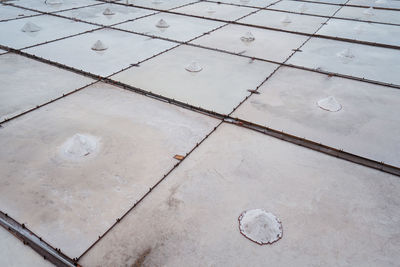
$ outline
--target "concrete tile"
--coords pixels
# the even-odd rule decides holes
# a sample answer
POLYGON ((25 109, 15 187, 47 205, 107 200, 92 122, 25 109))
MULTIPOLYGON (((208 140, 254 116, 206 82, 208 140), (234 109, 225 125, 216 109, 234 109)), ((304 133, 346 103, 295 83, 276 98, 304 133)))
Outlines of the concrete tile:
POLYGON ((123 0, 125 1, 120 3, 125 3, 135 5, 135 6, 146 7, 161 10, 168 10, 176 8, 185 5, 197 2, 199 0, 123 0))
POLYGON ((215 48, 254 57, 282 62, 291 54, 293 53, 293 49, 298 48, 308 37, 303 35, 299 35, 250 27, 235 25, 229 25, 196 40, 193 43, 208 47, 215 48), (242 41, 241 38, 249 31, 255 39, 254 41, 242 41))
POLYGON ((18 239, 2 227, 0 227, 0 266, 15 267, 27 266, 36 267, 49 267, 53 266, 51 263, 45 260, 38 254, 28 246, 24 245, 23 242, 18 239))
POLYGON ((52 4, 48 3, 47 4, 45 0, 13 0, 12 3, 14 5, 28 8, 44 12, 54 12, 68 9, 81 7, 96 4, 100 4, 99 2, 91 0, 59 0, 60 4, 52 4))
POLYGON ((183 15, 177 15, 165 13, 158 13, 158 14, 143 18, 130 22, 125 23, 115 26, 117 28, 123 29, 131 31, 138 32, 184 42, 190 40, 214 29, 224 25, 224 23, 185 16, 183 15), (169 27, 165 28, 160 28, 155 25, 162 19, 168 23, 169 27))
POLYGON ((281 68, 259 89, 260 95, 253 95, 235 112, 233 116, 278 130, 282 130, 288 133, 343 150, 361 156, 400 167, 400 110, 400 95, 397 89, 334 77, 330 78, 326 75, 290 68, 281 68), (322 109, 316 104, 319 100, 333 95, 343 108, 337 112, 330 112, 322 109))
POLYGON ((345 20, 336 19, 332 19, 318 31, 318 34, 331 36, 351 39, 355 40, 364 41, 383 44, 395 45, 400 46, 400 27, 396 26, 373 23, 357 22, 345 20))
POLYGON ((32 48, 26 50, 25 52, 38 56, 60 63, 98 75, 107 76, 112 74, 140 61, 148 58, 172 47, 177 44, 157 39, 153 39, 146 37, 121 31, 109 29, 103 29, 97 31, 69 38, 63 40, 32 48), (93 51, 91 48, 98 40, 102 42, 109 48, 104 51, 93 51))
POLYGON ((283 12, 273 11, 267 10, 263 10, 238 21, 243 23, 252 25, 268 27, 280 29, 297 32, 307 33, 311 34, 315 32, 327 19, 322 17, 309 16, 305 15, 295 14, 290 14, 283 12), (287 18, 289 19, 290 23, 282 22, 287 18))
POLYGON ((85 21, 102 25, 110 25, 122 22, 151 14, 155 12, 150 10, 143 9, 126 6, 114 4, 106 4, 102 5, 99 5, 82 8, 76 9, 71 10, 57 13, 59 15, 77 19, 85 21), (104 15, 103 13, 107 7, 115 14, 113 15, 104 15))
POLYGON ((0 67, 0 80, 3 82, 0 90, 0 122, 7 118, 17 115, 21 113, 72 91, 93 82, 93 80, 83 76, 46 64, 14 54, 9 53, 4 55, 0 56, 0 66, 8 66, 6 67, 0 67))
POLYGON ((48 15, 38 16, 4 22, 0 22, 0 44, 16 49, 20 49, 60 38, 65 37, 87 31, 98 27, 96 26, 71 20, 48 15), (22 29, 26 23, 32 23, 40 27, 40 30, 35 32, 23 32, 22 29), (13 39, 9 37, 13 35, 13 39))
POLYGON ((229 21, 237 20, 238 19, 257 10, 257 9, 246 7, 239 7, 230 5, 213 3, 209 2, 199 2, 194 4, 173 10, 175 12, 203 17, 207 18, 211 18, 229 21))
POLYGON ((0 4, 0 21, 5 20, 13 19, 17 18, 21 18, 27 16, 36 15, 41 13, 19 8, 13 6, 5 5, 0 4))
POLYGON ((248 130, 230 125, 224 125, 213 134, 192 154, 175 171, 88 253, 81 260, 82 266, 131 266, 137 261, 149 266, 263 266, 267 264, 273 266, 364 266, 372 263, 378 266, 395 266, 400 259, 398 252, 398 237, 400 233, 400 195, 400 181, 397 177, 331 157, 248 130), (282 220, 283 238, 272 245, 259 246, 245 238, 238 231, 238 217, 244 210, 261 208, 273 213, 282 220))
POLYGON ((400 61, 400 55, 397 50, 344 42, 317 38, 313 38, 304 45, 301 53, 296 53, 287 63, 307 67, 315 69, 319 68, 326 71, 333 72, 389 83, 400 84, 400 78, 397 74, 399 71, 399 66, 395 63, 400 61), (343 54, 350 53, 347 55, 343 54))
POLYGON ((337 10, 341 7, 340 6, 334 5, 330 5, 314 3, 306 2, 300 2, 288 0, 283 0, 269 7, 272 9, 275 9, 293 12, 300 13, 311 14, 327 16, 330 16, 334 14, 336 10, 337 10))
POLYGON ((343 18, 347 18, 367 21, 378 22, 398 24, 400 24, 400 11, 380 10, 375 9, 372 11, 372 15, 364 13, 365 11, 366 13, 367 8, 349 7, 343 7, 343 8, 339 10, 337 14, 333 17, 343 18))
POLYGON ((255 60, 250 62, 248 58, 240 57, 204 49, 187 46, 181 46, 141 64, 140 67, 131 68, 116 75, 111 77, 111 79, 118 81, 158 94, 210 110, 226 114, 230 113, 249 93, 247 89, 253 89, 259 85, 278 65, 255 60), (196 61, 203 69, 199 72, 190 72, 185 69, 192 61, 196 61))
POLYGON ((206 116, 104 84, 97 84, 36 111, 5 124, 0 130, 0 209, 19 221, 27 224, 31 230, 54 246, 59 248, 72 258, 77 257, 101 235, 178 162, 172 157, 176 154, 185 155, 217 125, 218 121, 206 116), (85 135, 84 139, 76 138, 76 134, 85 135))

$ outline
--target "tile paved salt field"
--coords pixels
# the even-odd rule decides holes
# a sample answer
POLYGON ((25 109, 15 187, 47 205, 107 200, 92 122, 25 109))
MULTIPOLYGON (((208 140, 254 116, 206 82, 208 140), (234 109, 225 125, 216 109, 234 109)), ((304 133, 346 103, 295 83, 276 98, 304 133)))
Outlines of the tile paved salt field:
POLYGON ((33 11, 28 10, 16 7, 4 5, 3 6, 0 2, 0 21, 13 19, 26 17, 27 16, 31 16, 40 14, 40 13, 33 11))
POLYGON ((37 16, 4 22, 0 22, 0 44, 11 48, 20 49, 72 35, 91 30, 98 27, 96 26, 58 17, 47 15, 37 16))
POLYGON ((397 266, 399 261, 400 239, 400 85, 399 0, 328 0, 306 1, 278 0, 128 0, 120 1, 86 0, 15 0, 0 2, 0 226, 0 266, 206 266, 330 266, 397 266))
POLYGON ((102 25, 110 25, 123 22, 128 20, 132 20, 137 18, 146 16, 155 13, 155 11, 137 8, 114 4, 105 4, 103 5, 98 5, 92 6, 60 12, 57 12, 57 15, 64 16, 85 21, 102 25))

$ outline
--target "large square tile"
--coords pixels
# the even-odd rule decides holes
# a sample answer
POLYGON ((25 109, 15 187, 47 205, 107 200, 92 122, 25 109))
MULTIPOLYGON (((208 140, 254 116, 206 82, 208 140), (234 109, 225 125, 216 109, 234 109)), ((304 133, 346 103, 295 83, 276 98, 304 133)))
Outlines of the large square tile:
POLYGON ((194 4, 176 9, 173 11, 175 12, 192 15, 208 18, 212 18, 217 19, 228 21, 232 21, 236 20, 257 10, 257 9, 246 7, 239 7, 231 5, 214 3, 208 2, 199 2, 194 4))
POLYGON ((153 15, 130 22, 117 25, 116 28, 127 30, 170 39, 183 42, 188 41, 225 24, 224 23, 181 15, 170 14, 166 13, 160 13, 153 15), (161 19, 167 23, 167 27, 158 27, 157 25, 161 19))
POLYGON ((247 89, 255 89, 264 79, 270 75, 277 65, 256 60, 252 61, 247 58, 245 58, 204 49, 187 46, 181 46, 145 62, 138 67, 128 69, 111 77, 111 79, 149 91, 158 94, 210 110, 226 114, 230 113, 249 93, 247 89), (198 72, 190 72, 186 70, 188 66, 193 60, 203 69, 198 72))
POLYGON ((25 50, 25 52, 38 56, 79 69, 83 70, 90 73, 102 76, 108 76, 120 70, 170 48, 176 45, 175 43, 159 40, 117 30, 107 29, 104 29, 69 38, 63 40, 25 50), (108 48, 103 51, 95 51, 90 48, 99 40, 108 48))
POLYGON ((199 0, 125 0, 124 2, 120 2, 120 3, 129 4, 136 6, 144 7, 161 10, 168 10, 176 8, 182 6, 197 2, 199 0))
POLYGON ((145 16, 154 13, 154 11, 126 6, 114 4, 105 4, 103 5, 99 5, 70 10, 57 13, 59 15, 81 20, 102 25, 110 25, 145 16), (104 14, 107 7, 112 13, 111 15, 104 14))
POLYGON ((398 237, 400 233, 400 194, 400 181, 397 177, 341 160, 245 129, 229 125, 222 125, 160 185, 79 261, 84 266, 131 266, 140 261, 145 266, 348 266, 367 266, 371 264, 378 266, 395 266, 400 260, 398 249, 398 237), (238 217, 245 210, 261 208, 276 215, 282 222, 283 234, 282 239, 271 245, 260 246, 246 239, 239 231, 238 217))
POLYGON ((386 44, 400 46, 400 26, 395 26, 375 23, 357 22, 345 20, 337 19, 331 19, 316 34, 326 35, 336 37, 346 38, 355 40, 364 41, 375 43, 386 44))
POLYGON ((0 130, 0 209, 19 221, 24 223, 34 232, 55 247, 59 248, 71 258, 78 257, 85 250, 153 186, 176 164, 175 154, 185 155, 217 125, 218 121, 204 115, 183 109, 105 84, 99 83, 36 111, 5 124, 0 130))
POLYGON ((329 16, 333 15, 340 7, 341 6, 333 5, 320 4, 316 3, 304 2, 288 0, 283 0, 269 7, 272 9, 275 9, 293 12, 299 13, 310 14, 318 15, 329 16))
POLYGON ((60 38, 65 37, 98 28, 98 26, 88 24, 49 15, 42 15, 22 19, 0 22, 0 44, 16 49, 20 49, 60 38), (32 25, 33 23, 32 29, 36 30, 38 31, 30 32, 26 30, 27 24, 32 25))
POLYGON ((400 11, 380 10, 377 9, 369 10, 366 8, 350 7, 342 7, 334 17, 343 18, 347 18, 366 21, 379 22, 396 24, 400 24, 400 11))
POLYGON ((0 122, 7 118, 12 117, 67 93, 93 82, 93 80, 83 76, 46 64, 14 54, 9 53, 0 56, 0 79, 2 83, 0 90, 0 122))
POLYGON ((35 15, 40 14, 40 13, 12 6, 8 5, 4 5, 0 3, 0 21, 13 19, 26 17, 27 16, 31 16, 35 15))
POLYGON ((46 12, 53 12, 75 8, 91 5, 100 4, 100 2, 92 0, 58 0, 46 2, 45 0, 13 0, 11 3, 14 5, 23 7, 39 11, 46 12))
POLYGON ((268 10, 262 10, 258 12, 240 20, 239 22, 252 25, 261 26, 291 31, 311 34, 315 32, 327 19, 322 17, 309 16, 305 15, 295 14, 289 14, 285 12, 274 11, 268 10))
POLYGON ((339 41, 330 40, 318 38, 311 38, 303 47, 301 53, 296 53, 287 63, 315 69, 320 69, 325 71, 332 72, 388 83, 400 85, 399 67, 397 63, 400 59, 400 54, 398 50, 371 46, 339 41))
POLYGON ((266 125, 271 128, 304 138, 371 159, 400 167, 400 110, 400 95, 398 89, 391 88, 335 77, 330 78, 326 75, 290 68, 282 68, 259 89, 260 95, 253 95, 232 115, 261 125, 266 125), (341 107, 340 111, 332 112, 321 109, 317 102, 330 96, 334 97, 341 107))
POLYGON ((220 49, 235 53, 238 53, 253 57, 282 62, 293 53, 293 49, 297 48, 309 37, 302 35, 293 34, 282 32, 262 29, 236 25, 228 25, 208 35, 202 37, 194 41, 193 43, 208 47, 220 49), (246 40, 248 32, 251 33, 250 37, 255 39, 252 41, 246 40))

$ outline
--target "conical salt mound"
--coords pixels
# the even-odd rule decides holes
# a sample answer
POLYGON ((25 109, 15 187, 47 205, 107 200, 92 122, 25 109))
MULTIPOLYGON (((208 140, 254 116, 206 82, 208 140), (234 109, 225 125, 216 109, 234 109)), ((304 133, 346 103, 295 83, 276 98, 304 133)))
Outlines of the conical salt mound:
POLYGON ((336 112, 340 110, 341 110, 342 106, 341 105, 333 96, 329 96, 329 97, 322 99, 320 99, 317 103, 318 106, 322 109, 332 112, 336 112))
POLYGON ((281 21, 282 23, 287 24, 291 23, 292 22, 290 18, 286 15, 281 19, 281 21))
POLYGON ((163 19, 161 19, 157 22, 156 27, 161 28, 168 28, 170 25, 163 19))
POLYGON ((354 58, 354 55, 349 48, 346 49, 338 53, 337 56, 345 58, 354 58))
POLYGON ((306 5, 304 4, 306 3, 302 3, 299 7, 300 12, 302 13, 306 11, 308 9, 306 5))
POLYGON ((185 67, 186 70, 190 72, 199 72, 203 69, 196 61, 192 61, 190 64, 185 67))
POLYGON ((373 7, 371 7, 363 11, 364 14, 369 16, 373 16, 374 14, 374 12, 373 7))
POLYGON ((255 40, 255 38, 251 32, 246 32, 240 39, 244 42, 251 42, 255 40))
POLYGON ((63 3, 63 1, 61 0, 46 0, 45 3, 45 4, 50 5, 58 5, 63 3))
POLYGON ((103 15, 107 15, 107 16, 116 14, 109 8, 106 8, 103 13, 103 15))
POLYGON ((210 6, 207 10, 207 13, 212 14, 216 13, 216 10, 211 7, 210 6))
POLYGON ((41 30, 41 27, 40 27, 33 23, 29 22, 27 22, 21 29, 21 31, 26 32, 37 32, 41 30))
POLYGON ((104 43, 99 40, 97 40, 95 44, 91 47, 92 50, 99 51, 103 51, 107 49, 108 48, 104 43))
POLYGON ((357 33, 361 33, 365 30, 364 29, 363 25, 359 24, 358 25, 354 27, 354 29, 356 32, 357 33))

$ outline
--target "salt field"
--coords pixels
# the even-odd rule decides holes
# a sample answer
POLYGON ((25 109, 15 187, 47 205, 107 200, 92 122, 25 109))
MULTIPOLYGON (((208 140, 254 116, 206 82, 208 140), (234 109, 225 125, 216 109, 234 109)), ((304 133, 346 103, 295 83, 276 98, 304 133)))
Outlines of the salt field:
POLYGON ((397 266, 400 261, 400 39, 400 0, 140 0, 0 0, 0 265, 14 267, 25 266, 269 266, 397 266))

